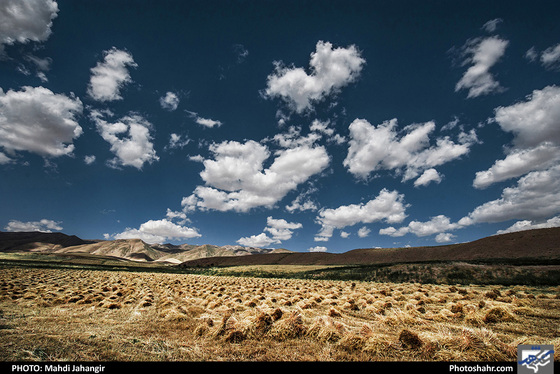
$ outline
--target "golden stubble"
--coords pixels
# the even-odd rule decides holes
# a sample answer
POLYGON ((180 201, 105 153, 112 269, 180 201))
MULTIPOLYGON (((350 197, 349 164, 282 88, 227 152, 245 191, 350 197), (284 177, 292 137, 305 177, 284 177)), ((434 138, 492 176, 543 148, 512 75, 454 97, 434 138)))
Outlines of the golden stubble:
POLYGON ((494 286, 464 286, 406 283, 392 283, 283 279, 67 269, 43 269, 4 267, 0 274, 0 340, 2 360, 137 361, 175 360, 180 361, 403 361, 516 361, 517 344, 560 344, 560 287, 494 286))

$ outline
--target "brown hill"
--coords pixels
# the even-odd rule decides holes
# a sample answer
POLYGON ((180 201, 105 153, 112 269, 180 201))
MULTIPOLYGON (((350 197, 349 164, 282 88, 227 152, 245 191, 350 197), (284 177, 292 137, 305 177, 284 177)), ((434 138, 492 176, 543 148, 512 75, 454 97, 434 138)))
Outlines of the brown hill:
POLYGON ((21 251, 35 251, 42 252, 54 251, 62 248, 93 243, 92 241, 86 241, 81 239, 76 236, 69 236, 65 234, 56 232, 55 233, 37 232, 0 232, 0 251, 20 252, 21 251))
POLYGON ((181 251, 165 255, 157 260, 175 263, 180 263, 201 258, 214 257, 244 257, 257 254, 266 254, 270 252, 270 250, 252 247, 232 246, 228 245, 224 246, 207 245, 196 246, 190 245, 187 246, 183 245, 179 246, 185 248, 181 251))
POLYGON ((356 265, 375 264, 410 263, 432 261, 465 261, 488 260, 560 260, 560 228, 548 228, 510 233, 492 236, 466 243, 428 247, 395 248, 377 249, 358 249, 338 254, 328 253, 288 253, 260 255, 258 254, 241 258, 229 257, 217 257, 201 258, 185 262, 180 266, 225 266, 248 265, 356 265))
POLYGON ((81 245, 71 246, 58 249, 55 253, 87 253, 93 255, 116 257, 136 261, 152 261, 162 256, 159 252, 141 240, 139 239, 117 239, 119 240, 107 241, 98 241, 93 243, 89 243, 81 245))
POLYGON ((61 233, 21 232, 0 232, 0 252, 22 252, 72 254, 85 254, 145 262, 158 262, 176 264, 183 266, 224 266, 247 265, 346 265, 408 263, 432 261, 463 261, 504 259, 560 260, 560 228, 548 228, 497 235, 466 243, 427 247, 372 249, 357 249, 342 253, 310 253, 292 252, 285 249, 274 250, 237 246, 192 245, 186 244, 178 245, 149 245, 139 239, 125 239, 109 241, 88 241, 61 233))
POLYGON ((164 244, 150 245, 139 239, 98 240, 94 241, 85 241, 75 236, 71 236, 61 233, 24 232, 0 232, 0 251, 7 252, 24 252, 70 254, 84 254, 124 259, 133 261, 170 263, 179 264, 185 261, 208 257, 230 256, 234 257, 268 253, 272 250, 259 248, 238 246, 193 245, 185 244, 178 245, 164 244))

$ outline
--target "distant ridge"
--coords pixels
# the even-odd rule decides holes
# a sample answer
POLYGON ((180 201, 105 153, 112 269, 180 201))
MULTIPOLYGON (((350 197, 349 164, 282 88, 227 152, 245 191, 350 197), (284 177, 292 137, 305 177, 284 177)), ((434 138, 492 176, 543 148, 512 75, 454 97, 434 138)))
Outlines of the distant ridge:
POLYGON ((59 233, 25 232, 0 232, 0 252, 25 252, 63 254, 85 254, 93 256, 118 258, 138 262, 154 262, 177 265, 183 267, 233 266, 248 265, 354 265, 408 263, 439 261, 507 260, 534 261, 560 260, 560 227, 522 231, 491 236, 470 242, 457 244, 426 247, 396 248, 373 249, 369 248, 351 250, 343 253, 293 252, 286 249, 268 249, 230 245, 225 246, 184 244, 180 245, 164 244, 150 245, 139 239, 99 240, 83 240, 76 236, 59 233))
POLYGON ((202 245, 194 245, 184 244, 180 245, 166 244, 150 245, 139 239, 95 240, 89 241, 57 232, 53 233, 33 232, 0 232, 0 252, 26 252, 64 254, 87 254, 95 256, 115 257, 132 261, 147 262, 157 262, 175 264, 179 264, 185 261, 207 257, 216 257, 229 256, 234 257, 269 253, 283 250, 274 250, 234 245, 218 246, 206 244, 202 245))
POLYGON ((53 251, 61 248, 92 243, 94 241, 85 241, 74 235, 70 236, 59 232, 52 233, 36 232, 0 232, 0 251, 53 251))
POLYGON ((409 263, 433 261, 465 261, 488 260, 560 260, 560 228, 545 228, 491 236, 467 243, 427 247, 372 249, 357 249, 342 253, 291 253, 281 254, 255 255, 242 258, 205 258, 184 262, 181 266, 189 267, 194 266, 276 265, 355 265, 376 264, 409 263))

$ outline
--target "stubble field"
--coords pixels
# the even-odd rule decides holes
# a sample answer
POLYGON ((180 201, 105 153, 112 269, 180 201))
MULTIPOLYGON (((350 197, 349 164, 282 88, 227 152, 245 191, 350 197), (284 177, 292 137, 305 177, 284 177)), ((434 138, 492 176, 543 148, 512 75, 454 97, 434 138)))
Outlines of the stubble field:
MULTIPOLYGON (((99 361, 420 361, 516 361, 518 344, 553 344, 560 347, 560 287, 450 285, 282 279, 69 269, 20 268, 6 266, 0 270, 0 359, 4 361, 38 360, 99 361)), ((560 360, 560 353, 556 349, 555 361, 560 360)))

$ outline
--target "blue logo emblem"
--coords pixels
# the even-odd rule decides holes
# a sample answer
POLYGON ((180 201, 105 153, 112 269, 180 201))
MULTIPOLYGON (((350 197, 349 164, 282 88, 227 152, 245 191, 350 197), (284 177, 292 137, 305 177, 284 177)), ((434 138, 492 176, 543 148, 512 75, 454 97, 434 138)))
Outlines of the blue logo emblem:
POLYGON ((553 374, 554 370, 554 352, 553 345, 518 345, 518 374, 553 374))

